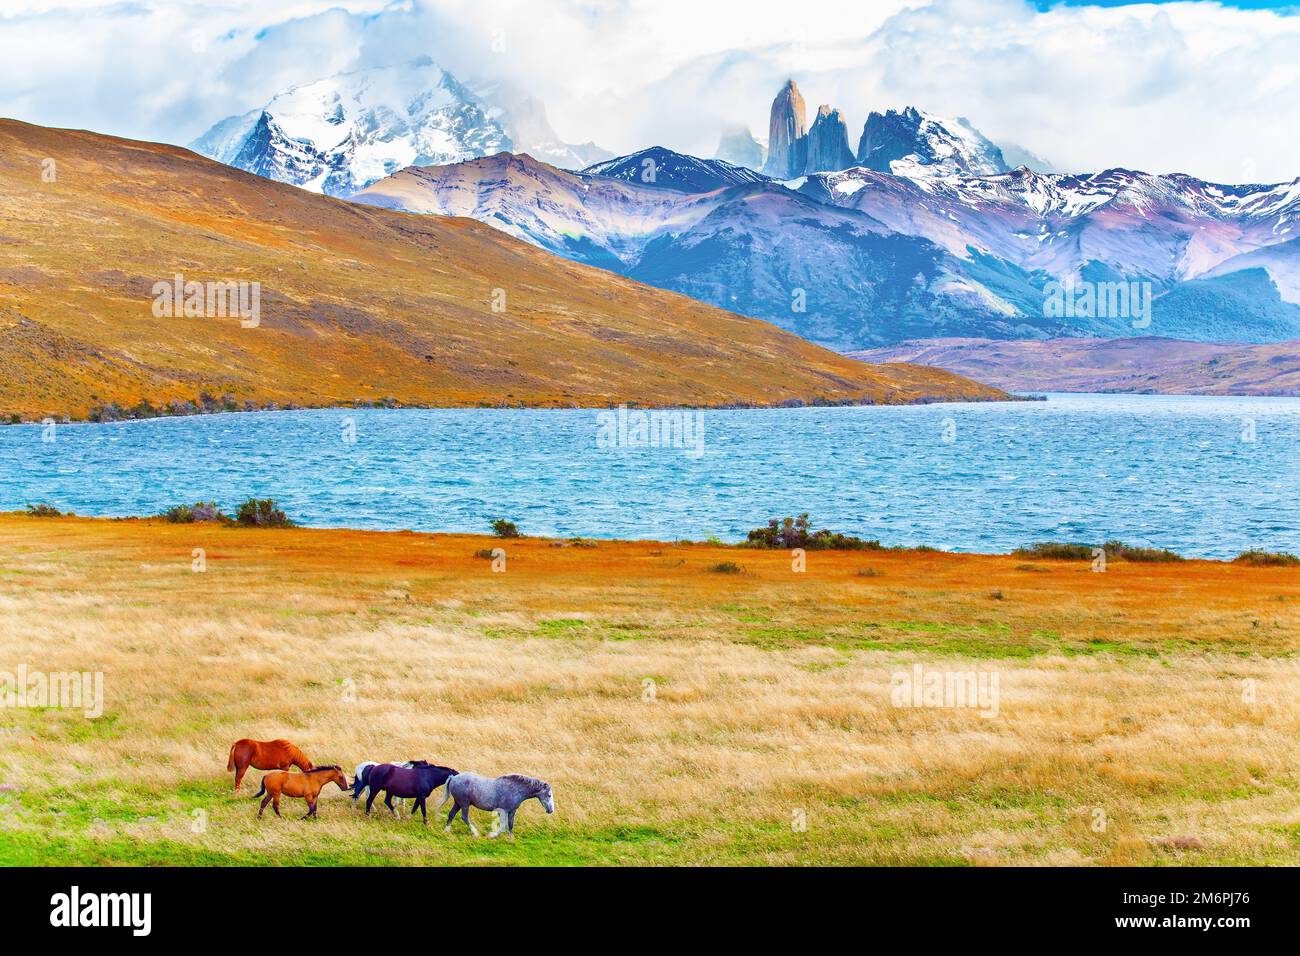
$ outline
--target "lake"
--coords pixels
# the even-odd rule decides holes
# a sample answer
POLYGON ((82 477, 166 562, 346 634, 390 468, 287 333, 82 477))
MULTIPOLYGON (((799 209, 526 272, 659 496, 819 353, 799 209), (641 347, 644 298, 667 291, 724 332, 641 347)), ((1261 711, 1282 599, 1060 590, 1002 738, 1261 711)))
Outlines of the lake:
POLYGON ((305 525, 485 533, 492 517, 511 517, 527 534, 626 538, 738 540, 769 517, 811 512, 815 525, 906 546, 923 544, 958 551, 1003 552, 1025 543, 1049 539, 1095 542, 1110 538, 1172 549, 1188 556, 1230 557, 1248 548, 1300 551, 1300 399, 1081 395, 1051 395, 1046 402, 709 411, 679 414, 670 437, 685 447, 647 447, 637 414, 583 410, 323 410, 219 415, 106 424, 0 427, 0 511, 41 502, 88 516, 149 515, 178 503, 216 499, 228 512, 245 497, 275 497, 294 519, 305 525))

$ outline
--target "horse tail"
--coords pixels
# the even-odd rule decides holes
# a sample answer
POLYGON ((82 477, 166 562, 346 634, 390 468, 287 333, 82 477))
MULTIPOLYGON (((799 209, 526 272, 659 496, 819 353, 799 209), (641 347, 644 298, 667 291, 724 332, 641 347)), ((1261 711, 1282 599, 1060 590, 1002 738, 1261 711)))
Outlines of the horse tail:
POLYGON ((445 782, 444 797, 438 806, 439 810, 450 800, 452 799, 452 796, 450 787, 452 778, 458 774, 454 771, 449 774, 445 782))
POLYGON ((358 799, 361 793, 366 789, 371 772, 374 768, 372 765, 364 768, 355 777, 353 784, 353 788, 352 800, 358 799))
POLYGON ((261 786, 257 794, 254 795, 254 799, 263 796, 266 792, 266 776, 264 776, 261 782, 261 786))
POLYGON ((238 741, 231 746, 228 758, 227 771, 232 771, 235 769, 234 762, 234 754, 235 750, 238 745, 238 741))

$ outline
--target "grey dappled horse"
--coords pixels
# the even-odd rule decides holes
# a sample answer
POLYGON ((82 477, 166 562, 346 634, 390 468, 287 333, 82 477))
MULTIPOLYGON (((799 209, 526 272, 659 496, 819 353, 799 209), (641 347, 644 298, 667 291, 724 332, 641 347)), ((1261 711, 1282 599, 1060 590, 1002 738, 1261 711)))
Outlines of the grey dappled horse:
POLYGON ((497 813, 498 819, 489 837, 493 837, 504 831, 512 836, 516 810, 525 800, 536 798, 549 814, 554 812, 554 800, 551 785, 543 781, 519 774, 509 774, 493 779, 470 773, 462 773, 447 779, 447 791, 440 808, 450 800, 455 801, 444 828, 449 832, 456 813, 460 812, 464 821, 476 837, 480 833, 470 820, 468 811, 470 807, 497 813))

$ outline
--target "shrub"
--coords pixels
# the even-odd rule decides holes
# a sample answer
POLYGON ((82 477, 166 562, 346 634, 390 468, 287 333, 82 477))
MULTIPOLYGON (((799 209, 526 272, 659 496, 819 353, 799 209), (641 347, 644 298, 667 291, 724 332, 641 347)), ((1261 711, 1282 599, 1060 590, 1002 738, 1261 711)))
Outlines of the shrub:
POLYGON ((1133 547, 1126 545, 1120 541, 1107 541, 1103 547, 1108 558, 1120 558, 1124 560, 1135 562, 1172 562, 1184 560, 1182 556, 1176 553, 1165 549, 1138 547, 1133 547))
MULTIPOLYGON (((1094 555, 1095 545, 1083 543, 1041 542, 1012 551, 1012 556, 1046 559, 1073 560, 1090 560, 1094 555)), ((1185 560, 1175 552, 1164 549, 1129 546, 1118 540, 1110 540, 1102 546, 1107 559, 1119 559, 1135 562, 1173 562, 1185 560)))
POLYGON ((170 523, 183 524, 194 522, 193 508, 188 505, 178 505, 170 508, 166 509, 158 515, 159 518, 170 523))
POLYGON ((494 534, 501 538, 518 538, 522 536, 515 523, 504 518, 500 518, 495 520, 491 523, 491 527, 494 534))
POLYGON ((215 502, 197 502, 192 509, 192 519, 196 522, 227 522, 231 519, 222 513, 215 502))
POLYGON ((229 523, 231 519, 222 513, 215 502, 198 502, 192 506, 188 505, 178 505, 163 511, 158 517, 168 522, 181 524, 214 522, 229 523))
POLYGON ((483 548, 485 549, 480 549, 474 552, 474 557, 482 559, 494 559, 494 549, 483 548))
POLYGON ((46 504, 27 504, 27 515, 34 517, 47 517, 54 518, 63 517, 63 514, 58 509, 46 504))
POLYGON ((282 510, 278 509, 275 499, 249 499, 238 506, 235 517, 235 523, 247 527, 274 528, 291 528, 295 525, 282 510))
POLYGON ((1261 566, 1288 567, 1300 566, 1300 557, 1287 552, 1268 552, 1252 549, 1240 554, 1234 559, 1234 563, 1261 566))
POLYGON ((1012 556, 1046 559, 1077 560, 1087 560, 1093 557, 1094 545, 1078 543, 1046 542, 1039 542, 1035 544, 1015 549, 1012 556))
POLYGON ((730 574, 736 574, 743 573, 744 568, 734 562, 726 561, 714 565, 710 568, 711 572, 730 574))
POLYGON ((88 420, 92 422, 101 423, 120 421, 129 417, 129 412, 113 402, 93 407, 88 411, 88 420))
POLYGON ((819 531, 812 531, 809 514, 805 512, 796 518, 770 519, 766 527, 751 530, 744 545, 748 547, 788 550, 799 548, 807 550, 881 550, 880 542, 876 540, 865 540, 824 529, 819 531))

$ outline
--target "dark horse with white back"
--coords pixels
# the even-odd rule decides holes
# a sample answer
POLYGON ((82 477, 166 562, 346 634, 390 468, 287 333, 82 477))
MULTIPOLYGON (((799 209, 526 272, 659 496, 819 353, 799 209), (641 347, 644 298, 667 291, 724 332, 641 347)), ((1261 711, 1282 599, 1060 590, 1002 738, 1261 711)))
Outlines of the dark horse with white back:
MULTIPOLYGON (((352 798, 355 802, 365 790, 368 784, 369 775, 372 769, 382 764, 378 761, 369 760, 356 764, 352 794, 352 798)), ((419 765, 427 764, 427 762, 419 759, 401 762, 389 762, 396 766, 409 768, 419 765)))
POLYGON ((381 764, 370 768, 367 778, 368 794, 366 804, 366 814, 370 812, 373 803, 380 791, 385 791, 385 804, 392 814, 397 815, 392 802, 393 797, 416 799, 411 810, 412 817, 417 808, 421 811, 424 822, 427 826, 427 815, 426 800, 432 791, 457 775, 456 769, 430 764, 421 761, 408 768, 392 764, 381 764))
POLYGON ((549 814, 554 812, 554 799, 551 785, 538 779, 519 774, 510 774, 495 778, 489 778, 471 773, 460 773, 448 779, 446 795, 439 808, 454 798, 455 802, 447 818, 445 830, 449 831, 458 811, 475 836, 480 834, 469 818, 468 810, 471 806, 483 810, 497 812, 498 818, 489 837, 494 837, 503 831, 512 837, 515 815, 519 806, 526 800, 536 798, 549 814))

